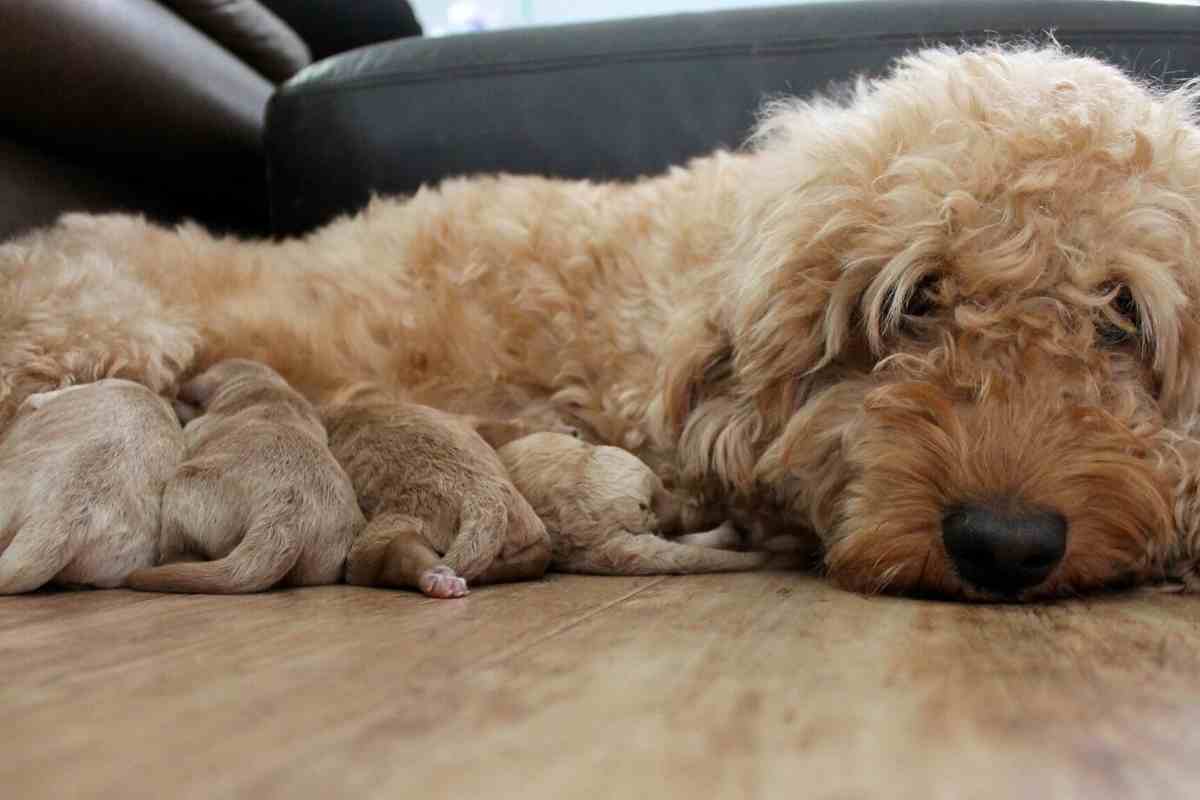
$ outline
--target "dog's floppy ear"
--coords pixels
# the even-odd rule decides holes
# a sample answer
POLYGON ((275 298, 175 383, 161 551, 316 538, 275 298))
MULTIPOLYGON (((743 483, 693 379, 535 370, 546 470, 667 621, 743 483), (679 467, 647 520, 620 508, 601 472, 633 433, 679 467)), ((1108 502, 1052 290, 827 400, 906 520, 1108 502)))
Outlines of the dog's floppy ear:
POLYGON ((843 280, 836 261, 823 252, 824 247, 793 243, 774 252, 763 246, 747 256, 741 274, 733 273, 728 293, 736 299, 728 310, 730 335, 736 343, 735 371, 746 393, 765 400, 778 394, 781 388, 805 379, 840 356, 850 344, 855 327, 861 279, 843 280))
POLYGON ((757 461, 766 445, 781 431, 805 397, 813 375, 842 345, 840 330, 830 337, 827 316, 832 314, 839 329, 848 330, 850 323, 837 320, 840 314, 850 313, 853 305, 830 295, 835 282, 826 263, 799 258, 771 269, 756 269, 764 285, 746 283, 745 269, 751 262, 726 261, 724 290, 706 295, 706 301, 677 319, 664 352, 661 392, 663 432, 676 444, 681 480, 694 485, 716 482, 737 492, 752 492, 757 461), (817 280, 803 280, 810 274, 817 280))
POLYGON ((693 321, 674 332, 668 345, 662 391, 663 411, 666 427, 676 438, 682 434, 688 419, 705 397, 715 392, 720 383, 728 381, 732 374, 733 349, 730 340, 711 319, 698 315, 693 321))
POLYGON ((747 395, 736 372, 737 351, 732 339, 720 323, 701 314, 678 327, 666 351, 662 390, 662 416, 667 436, 676 442, 680 480, 695 487, 716 483, 740 492, 750 491, 758 447, 763 429, 762 418, 754 397, 747 395))
POLYGON ((1200 368, 1196 362, 1196 353, 1200 351, 1200 319, 1190 313, 1182 316, 1171 337, 1160 339, 1156 344, 1158 355, 1157 361, 1163 365, 1157 369, 1159 402, 1164 415, 1171 426, 1177 428, 1194 426, 1197 417, 1200 413, 1200 368))

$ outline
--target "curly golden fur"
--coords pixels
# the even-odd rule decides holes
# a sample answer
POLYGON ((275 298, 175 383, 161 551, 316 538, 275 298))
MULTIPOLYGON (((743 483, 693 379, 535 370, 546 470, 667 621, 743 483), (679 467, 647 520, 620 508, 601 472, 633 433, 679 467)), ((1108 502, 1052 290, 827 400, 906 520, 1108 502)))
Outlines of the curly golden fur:
POLYGON ((1194 85, 1165 90, 1133 79, 1114 67, 1052 47, 935 49, 905 57, 882 79, 861 81, 846 99, 777 102, 743 153, 721 153, 631 184, 598 184, 506 176, 450 180, 404 201, 382 200, 299 241, 255 242, 215 238, 192 226, 164 230, 133 217, 68 217, 55 227, 0 247, 0 402, 10 411, 29 393, 118 374, 168 393, 180 378, 230 355, 265 360, 314 401, 362 379, 402 387, 413 400, 452 412, 580 425, 593 439, 635 451, 673 485, 723 514, 772 524, 820 540, 831 579, 854 589, 990 598, 994 593, 965 581, 947 550, 942 530, 954 508, 987 507, 1010 521, 1052 514, 1066 536, 1065 551, 1044 579, 1011 594, 1020 599, 1071 593, 1188 570, 1197 552, 1196 480, 1189 432, 1200 409, 1200 269, 1200 141, 1194 85))

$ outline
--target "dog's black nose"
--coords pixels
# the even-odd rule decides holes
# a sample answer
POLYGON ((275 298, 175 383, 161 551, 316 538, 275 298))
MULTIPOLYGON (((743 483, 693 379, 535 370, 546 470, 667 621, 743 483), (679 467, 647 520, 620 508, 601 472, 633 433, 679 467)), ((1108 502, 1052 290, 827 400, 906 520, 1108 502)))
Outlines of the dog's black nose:
POLYGON ((1067 542, 1067 521, 1062 515, 1051 511, 1006 511, 980 505, 959 507, 946 514, 943 519, 943 538, 945 546, 960 576, 976 588, 1007 595, 1038 585, 1047 578, 1063 557, 1067 542))

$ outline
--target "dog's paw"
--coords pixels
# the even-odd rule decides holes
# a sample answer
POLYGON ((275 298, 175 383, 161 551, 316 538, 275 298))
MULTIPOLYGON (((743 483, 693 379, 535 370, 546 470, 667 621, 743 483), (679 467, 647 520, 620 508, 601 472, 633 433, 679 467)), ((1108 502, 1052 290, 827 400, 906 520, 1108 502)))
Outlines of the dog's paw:
POLYGON ((1183 592, 1195 594, 1200 592, 1200 565, 1192 565, 1175 576, 1183 592))
POLYGON ((1200 564, 1185 562, 1170 564, 1164 571, 1142 587, 1143 590, 1152 593, 1167 593, 1171 594, 1184 593, 1193 594, 1200 593, 1200 564))
POLYGON ((451 569, 445 566, 436 566, 426 571, 419 577, 418 586, 422 593, 430 597, 442 599, 456 598, 466 596, 469 592, 466 580, 460 577, 451 569))
POLYGON ((563 424, 563 425, 552 426, 550 432, 566 435, 576 439, 584 440, 584 434, 581 428, 575 426, 563 424))
POLYGON ((83 385, 73 385, 54 390, 32 394, 26 397, 18 409, 18 413, 21 414, 39 410, 63 395, 76 390, 83 388, 83 385))
POLYGON ((671 537, 677 542, 681 543, 720 549, 738 550, 743 548, 745 544, 743 536, 732 523, 727 521, 712 530, 671 537))

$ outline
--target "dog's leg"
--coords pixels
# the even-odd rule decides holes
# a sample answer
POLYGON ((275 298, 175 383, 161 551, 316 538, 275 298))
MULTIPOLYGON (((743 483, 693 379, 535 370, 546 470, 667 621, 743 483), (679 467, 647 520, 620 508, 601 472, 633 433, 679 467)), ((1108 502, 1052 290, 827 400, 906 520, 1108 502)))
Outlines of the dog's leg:
POLYGON ((355 540, 348 557, 346 577, 347 582, 355 585, 415 588, 430 597, 445 598, 461 597, 469 593, 466 580, 444 563, 425 533, 426 524, 424 520, 406 514, 382 513, 373 518, 355 540))
POLYGON ((128 576, 127 585, 131 588, 143 591, 223 594, 249 593, 267 590, 284 579, 299 557, 301 550, 297 542, 298 535, 288 526, 279 525, 272 517, 255 519, 241 543, 228 555, 215 561, 199 562, 181 562, 137 570, 128 576))
POLYGON ((56 519, 36 519, 28 522, 16 533, 0 556, 0 594, 19 594, 37 589, 58 575, 75 557, 78 547, 78 539, 56 519))
POLYGON ((478 583, 493 583, 535 579, 543 576, 550 563, 553 553, 550 535, 530 505, 521 498, 521 502, 514 501, 510 506, 503 548, 493 562, 478 578, 478 583))
POLYGON ((233 499, 238 496, 238 486, 212 469, 184 465, 164 487, 161 504, 158 565, 171 564, 182 561, 208 561, 229 554, 240 539, 240 531, 247 527, 246 509, 233 499))
POLYGON ((726 522, 712 530, 675 537, 671 540, 679 543, 714 548, 732 550, 740 549, 743 544, 741 535, 732 523, 726 522))
POLYGON ((770 556, 763 553, 734 552, 669 541, 650 534, 634 535, 624 530, 616 533, 596 547, 574 553, 554 565, 559 571, 607 575, 635 575, 680 574, 745 571, 761 568, 769 562, 770 556))
POLYGON ((519 419, 501 420, 475 416, 470 416, 465 419, 492 449, 498 449, 515 440, 537 433, 549 432, 560 433, 581 439, 581 432, 577 427, 561 424, 553 425, 540 425, 519 419))
POLYGON ((510 504, 526 502, 515 490, 503 485, 490 486, 481 483, 475 492, 465 500, 459 511, 459 527, 442 561, 466 581, 474 581, 490 567, 500 554, 506 543, 510 504))
POLYGON ((520 421, 506 421, 477 417, 468 417, 467 421, 476 432, 494 449, 498 449, 511 442, 535 432, 526 424, 520 421))
POLYGON ((535 543, 513 553, 502 553, 484 573, 477 578, 477 583, 484 584, 532 580, 540 578, 544 575, 551 560, 550 546, 535 543))

